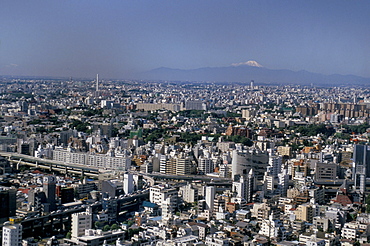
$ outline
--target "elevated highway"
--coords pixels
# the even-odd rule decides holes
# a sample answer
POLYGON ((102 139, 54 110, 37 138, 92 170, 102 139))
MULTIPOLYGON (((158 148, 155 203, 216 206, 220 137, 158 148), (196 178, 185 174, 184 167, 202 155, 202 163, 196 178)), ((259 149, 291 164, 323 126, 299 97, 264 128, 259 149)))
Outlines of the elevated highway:
MULTIPOLYGON (((344 180, 345 179, 337 179, 335 180, 318 180, 314 181, 314 184, 318 185, 325 186, 326 189, 337 189, 343 184, 344 180)), ((368 190, 370 189, 370 179, 366 179, 365 182, 365 189, 368 190)), ((350 187, 354 185, 355 182, 352 180, 347 180, 347 183, 350 187)), ((356 184, 359 185, 359 184, 360 183, 356 184)))
POLYGON ((157 173, 143 173, 141 174, 150 177, 155 180, 174 180, 195 181, 201 181, 206 182, 210 184, 217 185, 223 185, 221 184, 228 185, 232 183, 232 182, 230 178, 225 178, 208 176, 204 175, 176 175, 157 173))
MULTIPOLYGON (((29 218, 24 219, 20 222, 23 228, 22 238, 33 237, 49 237, 54 235, 63 234, 71 230, 72 213, 76 213, 86 211, 87 206, 91 206, 93 211, 102 211, 103 202, 99 201, 95 203, 90 205, 82 205, 76 206, 72 208, 67 208, 53 212, 49 214, 40 216, 36 216, 29 218)), ((118 217, 119 213, 123 211, 127 211, 129 212, 138 210, 142 203, 144 201, 149 199, 149 192, 143 192, 142 194, 138 194, 127 197, 116 199, 117 203, 116 204, 117 207, 112 210, 116 213, 116 217, 118 217)), ((2 230, 2 224, 0 227, 2 230)))
POLYGON ((17 153, 0 151, 0 156, 6 157, 18 170, 19 165, 25 165, 39 168, 51 171, 57 171, 63 173, 69 173, 84 176, 94 177, 98 177, 99 173, 99 169, 98 168, 77 164, 70 164, 58 161, 45 159, 17 153))

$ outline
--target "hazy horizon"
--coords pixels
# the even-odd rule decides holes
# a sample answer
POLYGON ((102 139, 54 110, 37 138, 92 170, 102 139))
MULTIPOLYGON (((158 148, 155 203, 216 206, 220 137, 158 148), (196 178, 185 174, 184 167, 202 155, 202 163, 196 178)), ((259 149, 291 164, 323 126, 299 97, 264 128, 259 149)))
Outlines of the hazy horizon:
POLYGON ((253 60, 270 69, 306 70, 313 73, 332 74, 350 74, 370 78, 370 31, 367 25, 370 21, 370 2, 360 1, 221 1, 205 0, 173 1, 169 0, 157 1, 144 0, 140 1, 113 0, 109 1, 85 0, 74 1, 18 0, 3 0, 0 9, 0 75, 29 76, 75 77, 92 78, 98 73, 104 78, 126 79, 136 73, 163 67, 182 69, 193 69, 205 67, 224 67, 253 60))

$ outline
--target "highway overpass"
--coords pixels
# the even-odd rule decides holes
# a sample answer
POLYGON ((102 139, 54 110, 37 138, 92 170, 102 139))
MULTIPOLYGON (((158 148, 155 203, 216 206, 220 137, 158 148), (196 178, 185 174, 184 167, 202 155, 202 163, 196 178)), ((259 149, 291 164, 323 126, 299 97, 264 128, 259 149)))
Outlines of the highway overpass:
POLYGON ((44 169, 50 171, 55 171, 63 173, 69 173, 84 176, 94 177, 98 177, 99 173, 99 169, 98 168, 77 164, 68 164, 63 162, 52 160, 35 157, 27 155, 10 152, 6 152, 0 151, 0 156, 6 157, 10 162, 18 168, 20 164, 21 165, 25 165, 38 168, 44 169))
MULTIPOLYGON (((102 200, 90 205, 82 205, 76 206, 72 208, 67 208, 56 211, 46 215, 39 216, 35 216, 31 218, 24 219, 20 222, 23 228, 22 238, 33 237, 49 237, 54 235, 63 234, 71 230, 71 218, 73 213, 76 213, 86 211, 87 206, 92 206, 93 211, 102 211, 102 200)), ((147 191, 140 194, 135 194, 131 196, 118 199, 116 204, 117 206, 115 210, 117 218, 121 211, 137 211, 144 201, 149 199, 149 192, 147 191)), ((2 229, 2 225, 0 225, 0 229, 2 229)), ((0 237, 2 235, 0 232, 0 237)))

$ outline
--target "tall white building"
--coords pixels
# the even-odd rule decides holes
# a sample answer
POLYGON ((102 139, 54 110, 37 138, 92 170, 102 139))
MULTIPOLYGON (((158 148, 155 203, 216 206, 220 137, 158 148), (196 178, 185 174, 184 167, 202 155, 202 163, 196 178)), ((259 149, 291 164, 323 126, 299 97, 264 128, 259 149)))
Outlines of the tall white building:
POLYGON ((162 202, 161 207, 162 216, 165 217, 169 217, 174 214, 174 212, 177 207, 178 202, 177 202, 178 197, 176 196, 169 196, 162 202))
POLYGON ((188 185, 180 187, 179 194, 182 197, 183 201, 191 203, 198 201, 198 190, 197 188, 193 188, 191 184, 189 183, 188 185))
POLYGON ((270 214, 269 219, 263 220, 261 224, 261 228, 259 232, 259 234, 267 236, 267 237, 276 239, 277 238, 284 239, 285 237, 285 229, 283 226, 283 225, 280 220, 274 220, 272 214, 271 216, 270 214))
POLYGON ((207 186, 206 189, 205 199, 206 201, 206 208, 212 215, 214 206, 215 192, 215 187, 211 186, 207 186))
POLYGON ((200 157, 198 160, 198 171, 199 171, 205 174, 212 173, 213 173, 214 166, 213 163, 212 159, 205 157, 200 157))
POLYGON ((233 184, 233 190, 237 193, 237 197, 239 197, 244 198, 247 202, 251 202, 255 185, 255 181, 253 169, 250 169, 248 175, 244 175, 240 177, 239 181, 234 181, 233 184))
POLYGON ((248 163, 246 158, 236 150, 233 150, 232 155, 232 179, 234 179, 236 175, 242 175, 244 171, 245 170, 247 169, 247 165, 248 163))
POLYGON ((268 172, 266 172, 264 177, 264 181, 263 186, 264 184, 264 189, 265 193, 267 193, 272 194, 275 190, 277 183, 277 179, 268 172))
POLYGON ((157 204, 161 209, 162 210, 165 206, 165 212, 170 211, 174 211, 177 206, 178 191, 174 188, 169 188, 162 185, 157 185, 152 187, 151 187, 149 191, 149 198, 150 202, 157 204), (170 197, 172 198, 168 201, 165 200, 170 197), (167 207, 169 206, 173 206, 171 208, 167 207))
POLYGON ((92 214, 88 212, 82 212, 80 213, 76 213, 72 214, 72 238, 76 238, 85 234, 85 230, 87 229, 91 229, 92 227, 92 214))
POLYGON ((17 246, 22 245, 22 225, 18 224, 6 224, 3 226, 2 241, 3 241, 2 244, 4 246, 17 246))
POLYGON ((278 191, 281 196, 285 196, 287 195, 287 191, 289 182, 289 176, 286 169, 284 169, 283 172, 278 174, 278 183, 277 185, 278 191))
POLYGON ((281 171, 282 163, 282 157, 271 154, 269 157, 269 164, 267 168, 269 173, 274 177, 276 178, 281 171))
POLYGON ((123 177, 123 190, 125 194, 129 194, 134 192, 134 185, 133 174, 129 173, 125 173, 123 177))
POLYGON ((168 173, 166 172, 167 170, 167 156, 165 155, 160 155, 159 162, 159 167, 160 173, 168 173))

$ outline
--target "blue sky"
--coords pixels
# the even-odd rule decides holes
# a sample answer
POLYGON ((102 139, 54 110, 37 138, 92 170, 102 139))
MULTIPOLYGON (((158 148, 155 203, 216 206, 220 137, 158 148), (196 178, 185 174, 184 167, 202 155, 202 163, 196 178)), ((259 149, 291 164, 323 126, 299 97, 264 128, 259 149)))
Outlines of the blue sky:
POLYGON ((267 68, 278 69, 304 70, 326 74, 353 74, 370 78, 370 1, 314 0, 310 1, 290 0, 257 0, 253 1, 243 0, 182 0, 60 0, 56 1, 44 0, 0 0, 0 75, 16 75, 94 77, 97 72, 104 78, 127 78, 133 73, 163 67, 186 69, 204 67, 228 66, 233 63, 255 60, 267 68))

